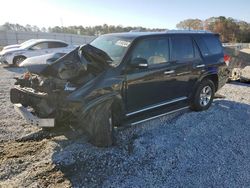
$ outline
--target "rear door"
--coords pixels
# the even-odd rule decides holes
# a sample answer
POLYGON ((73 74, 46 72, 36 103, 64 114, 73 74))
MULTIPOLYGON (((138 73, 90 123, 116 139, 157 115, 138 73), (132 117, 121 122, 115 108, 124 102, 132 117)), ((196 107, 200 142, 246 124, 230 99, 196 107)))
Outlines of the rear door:
POLYGON ((197 49, 193 40, 191 36, 189 35, 182 35, 176 34, 178 35, 172 35, 171 38, 171 46, 170 50, 171 56, 171 60, 175 65, 174 69, 175 73, 175 96, 176 98, 183 97, 187 97, 189 96, 195 82, 196 76, 193 71, 193 66, 199 65, 201 62, 200 56, 197 56, 197 49))

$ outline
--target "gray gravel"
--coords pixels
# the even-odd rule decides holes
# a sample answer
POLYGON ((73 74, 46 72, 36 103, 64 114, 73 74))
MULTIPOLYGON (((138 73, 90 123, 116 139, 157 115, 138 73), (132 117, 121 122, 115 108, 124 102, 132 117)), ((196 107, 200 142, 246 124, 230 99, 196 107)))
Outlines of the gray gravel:
POLYGON ((218 92, 222 95, 226 95, 226 99, 216 99, 209 110, 202 112, 193 112, 188 110, 160 118, 128 128, 116 131, 117 144, 110 148, 97 148, 88 143, 84 137, 75 130, 60 130, 51 134, 46 134, 40 130, 26 124, 14 111, 9 101, 9 89, 13 83, 10 78, 17 74, 17 69, 13 68, 8 70, 0 68, 1 103, 0 136, 2 150, 0 164, 0 187, 8 185, 52 187, 59 186, 67 187, 71 186, 78 187, 183 187, 250 187, 250 85, 235 83, 227 84, 218 92), (20 152, 15 153, 17 146, 20 152))

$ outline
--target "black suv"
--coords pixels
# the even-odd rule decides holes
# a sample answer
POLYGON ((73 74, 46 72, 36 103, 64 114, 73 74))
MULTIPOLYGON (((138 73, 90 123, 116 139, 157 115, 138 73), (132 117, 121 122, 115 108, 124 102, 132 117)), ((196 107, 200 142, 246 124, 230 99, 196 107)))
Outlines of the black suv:
POLYGON ((144 32, 134 32, 102 35, 89 44, 81 46, 67 54, 55 54, 27 59, 20 65, 27 68, 28 72, 16 79, 15 87, 11 88, 11 101, 24 118, 32 124, 42 127, 53 127, 69 123, 85 130, 93 144, 100 146, 110 146, 113 141, 113 128, 121 125, 138 123, 189 107, 196 111, 205 110, 209 108, 213 100, 215 92, 227 82, 229 72, 224 59, 223 49, 219 39, 219 35, 203 31, 184 31, 180 32, 174 31, 156 33, 144 32))

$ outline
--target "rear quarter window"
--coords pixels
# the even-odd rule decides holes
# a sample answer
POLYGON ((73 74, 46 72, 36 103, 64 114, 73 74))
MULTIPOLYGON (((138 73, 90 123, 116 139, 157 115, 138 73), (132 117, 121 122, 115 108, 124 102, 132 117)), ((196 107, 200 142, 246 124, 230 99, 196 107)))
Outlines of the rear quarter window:
POLYGON ((222 53, 223 51, 221 43, 218 36, 202 36, 200 37, 196 37, 196 40, 203 56, 213 55, 222 53))

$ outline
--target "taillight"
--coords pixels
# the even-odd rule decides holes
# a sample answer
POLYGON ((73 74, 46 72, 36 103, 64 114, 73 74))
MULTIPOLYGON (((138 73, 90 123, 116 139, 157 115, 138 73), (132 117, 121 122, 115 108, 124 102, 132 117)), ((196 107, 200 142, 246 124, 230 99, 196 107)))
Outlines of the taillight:
POLYGON ((225 54, 224 55, 224 61, 227 65, 228 67, 229 63, 229 62, 231 58, 229 55, 225 54))

